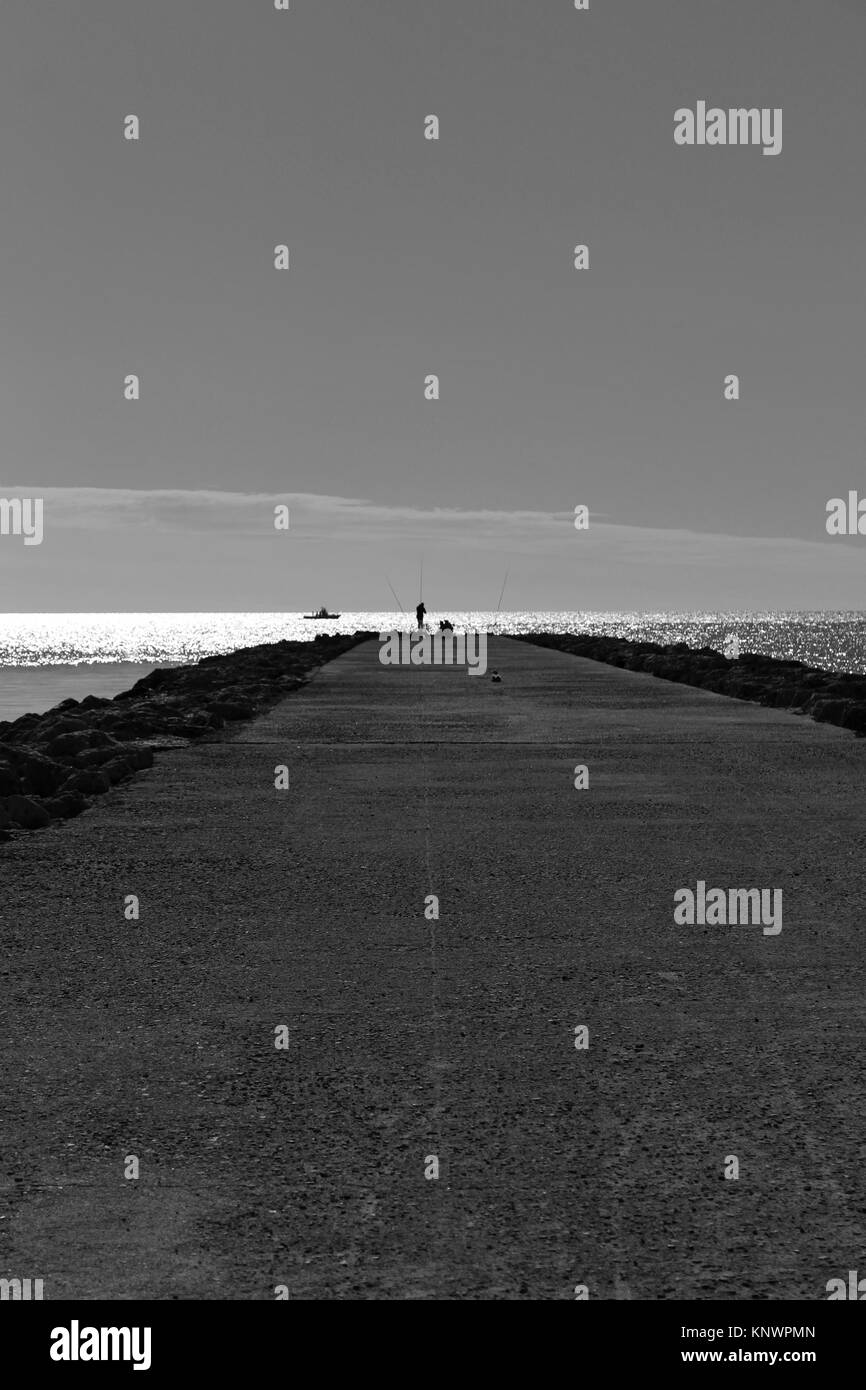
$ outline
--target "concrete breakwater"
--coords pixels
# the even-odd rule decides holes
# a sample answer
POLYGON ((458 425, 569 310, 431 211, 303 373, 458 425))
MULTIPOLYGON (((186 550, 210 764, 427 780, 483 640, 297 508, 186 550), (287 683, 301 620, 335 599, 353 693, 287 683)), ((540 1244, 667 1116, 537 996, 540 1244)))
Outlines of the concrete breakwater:
POLYGON ((9 840, 15 831, 34 830, 81 813, 94 797, 153 763, 155 749, 218 734, 226 725, 254 718, 306 683, 314 670, 373 634, 361 633, 350 636, 318 636, 311 642, 288 641, 241 649, 228 655, 207 657, 195 665, 158 669, 112 700, 89 695, 82 700, 68 699, 43 714, 26 714, 13 721, 0 722, 0 840, 9 840))
POLYGON ((501 683, 443 666, 382 666, 377 639, 355 646, 234 736, 182 740, 80 817, 2 846, 6 1088, 0 1088, 2 1275, 44 1280, 44 1299, 573 1300, 725 1300, 826 1299, 866 1250, 866 1171, 862 1162, 866 945, 862 931, 865 743, 835 727, 513 640, 491 636, 487 656, 501 683), (729 910, 755 887, 785 894, 782 931, 764 934, 768 914, 729 910), (685 888, 694 892, 694 911, 673 916, 685 888), (292 786, 278 790, 274 771, 288 765, 292 786), (574 786, 576 762, 589 768, 585 790, 574 786))
POLYGON ((866 735, 866 675, 831 672, 793 660, 784 660, 747 652, 732 660, 710 646, 694 650, 684 643, 665 645, 649 642, 636 642, 614 637, 541 633, 521 636, 520 640, 675 682, 695 686, 738 699, 789 710, 853 731, 858 736, 866 735))

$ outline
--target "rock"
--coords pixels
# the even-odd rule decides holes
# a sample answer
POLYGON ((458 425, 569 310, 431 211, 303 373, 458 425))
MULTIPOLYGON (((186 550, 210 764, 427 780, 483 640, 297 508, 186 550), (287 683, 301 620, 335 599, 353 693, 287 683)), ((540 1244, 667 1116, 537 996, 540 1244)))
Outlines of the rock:
POLYGON ((159 729, 159 719, 151 717, 146 718, 136 715, 113 715, 103 720, 101 727, 109 732, 114 739, 121 742, 133 739, 147 738, 159 729))
POLYGON ((766 691, 760 700, 762 704, 772 707, 791 709, 795 703, 796 687, 787 685, 773 687, 766 691))
POLYGON ((130 763, 124 758, 114 758, 102 765, 101 772, 108 780, 112 785, 132 775, 133 769, 130 763))
POLYGON ((842 719, 842 727, 854 730, 859 733, 866 733, 866 702, 858 702, 850 705, 842 719))
POLYGON ((40 802, 23 795, 14 795, 3 798, 0 802, 9 820, 18 827, 29 830, 42 828, 50 822, 51 817, 40 802))
POLYGON ((60 764, 29 748, 20 746, 4 748, 4 754, 7 765, 11 767, 19 782, 20 789, 23 793, 41 796, 50 795, 58 789, 67 775, 67 769, 60 764))
POLYGON ((819 699, 814 702, 809 710, 811 717, 819 722, 827 722, 835 724, 842 724, 844 718, 851 706, 852 702, 847 700, 819 699))
POLYGON ((49 712, 43 719, 40 731, 40 740, 45 742, 52 741, 62 735, 89 730, 89 724, 83 719, 71 716, 67 716, 60 719, 51 718, 53 712, 49 712))
POLYGON ((46 751, 53 757, 70 757, 90 746, 90 730, 81 730, 73 732, 62 733, 51 739, 46 746, 46 751))
POLYGON ((93 768, 100 767, 119 753, 125 745, 116 742, 110 747, 87 749, 75 755, 73 761, 75 768, 93 768))
POLYGON ((218 700, 209 702, 207 709, 227 721, 246 720, 253 718, 255 714, 255 710, 251 704, 241 701, 218 700))
POLYGON ((52 739, 47 746, 47 751, 51 757, 58 758, 70 757, 88 748, 96 748, 109 747, 116 744, 116 740, 108 734, 98 729, 89 729, 64 733, 52 739))
POLYGON ((78 815, 86 808, 88 803, 83 795, 79 792, 69 791, 48 799, 44 803, 45 809, 53 819, 67 819, 78 815))
POLYGON ((147 676, 141 679, 132 686, 130 692, 125 692, 126 696, 130 697, 136 693, 142 693, 163 689, 172 683, 175 678, 174 670, 170 668, 158 668, 147 676))
POLYGON ((126 747, 124 750, 124 756, 134 770, 140 770, 146 769, 152 767, 154 763, 154 755, 153 750, 149 747, 126 747))
POLYGON ((121 758, 129 762, 135 768, 146 768, 153 765, 153 751, 148 747, 138 747, 134 745, 123 744, 113 741, 110 747, 86 750, 75 757, 74 762, 76 768, 88 769, 102 767, 114 759, 121 758))
POLYGON ((23 740, 36 724, 40 724, 41 716, 34 714, 26 714, 6 725, 4 736, 4 743, 17 743, 23 740))
POLYGON ((734 678, 729 679, 726 688, 726 693, 731 697, 747 701, 758 701, 765 688, 760 681, 747 679, 743 674, 738 673, 734 678))
POLYGON ((0 764, 0 797, 19 793, 21 789, 19 777, 12 767, 7 764, 0 764))
POLYGON ((821 693, 828 698, 839 698, 847 700, 858 699, 862 701, 866 699, 866 681, 856 676, 847 674, 837 676, 828 680, 824 685, 821 693))
POLYGON ((194 739, 201 737, 210 731, 210 726, 201 723, 190 721, 181 725, 181 736, 194 739))
MULTIPOLYGON (((166 718, 161 725, 159 732, 164 735, 172 737, 185 739, 188 735, 188 726, 182 719, 172 719, 166 718)), ((198 729, 197 734, 201 734, 207 731, 203 729, 198 729)))
POLYGON ((79 791, 87 795, 99 794, 109 790, 111 784, 108 778, 102 771, 90 770, 81 770, 72 773, 62 787, 64 793, 71 791, 79 791))

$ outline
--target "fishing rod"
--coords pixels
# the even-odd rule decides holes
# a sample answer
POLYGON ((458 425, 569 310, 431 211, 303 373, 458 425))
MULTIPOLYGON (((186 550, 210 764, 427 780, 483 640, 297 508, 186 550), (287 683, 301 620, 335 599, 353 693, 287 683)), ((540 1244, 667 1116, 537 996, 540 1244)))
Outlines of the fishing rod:
POLYGON ((405 611, 402 606, 398 597, 387 575, 385 577, 389 587, 396 601, 397 601, 401 611, 405 615, 405 611))
POLYGON ((499 613, 501 606, 501 604, 509 574, 509 568, 506 568, 505 578, 504 578, 500 594, 496 612, 499 613))

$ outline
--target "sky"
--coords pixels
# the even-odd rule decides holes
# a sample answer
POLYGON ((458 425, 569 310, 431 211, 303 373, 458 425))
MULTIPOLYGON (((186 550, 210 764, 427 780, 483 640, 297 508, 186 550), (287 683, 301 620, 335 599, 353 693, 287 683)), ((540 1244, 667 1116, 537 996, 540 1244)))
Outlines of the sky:
POLYGON ((282 13, 268 0, 4 0, 0 54, 0 165, 4 188, 0 263, 0 497, 44 498, 44 542, 0 535, 0 610, 360 610, 392 606, 386 574, 406 607, 415 605, 422 554, 428 608, 493 608, 508 567, 507 607, 558 609, 863 608, 866 537, 827 536, 827 500, 866 486, 863 451, 866 351, 863 268, 866 5, 839 0, 593 0, 585 13, 566 0, 298 0, 282 13), (754 147, 677 147, 673 113, 698 104, 783 109, 783 151, 770 158, 754 147), (290 505, 289 532, 273 529, 274 506, 290 505), (141 400, 124 400, 126 374, 140 376, 141 400), (140 117, 140 140, 123 140, 126 115, 140 117), (725 376, 740 376, 740 400, 724 400, 725 376), (289 245, 290 269, 274 269, 274 246, 289 245), (574 269, 574 245, 589 245, 589 269, 574 269), (427 115, 440 117, 440 140, 424 140, 427 115), (440 377, 440 400, 425 400, 425 377, 440 377), (574 529, 574 506, 589 507, 589 530, 574 529))

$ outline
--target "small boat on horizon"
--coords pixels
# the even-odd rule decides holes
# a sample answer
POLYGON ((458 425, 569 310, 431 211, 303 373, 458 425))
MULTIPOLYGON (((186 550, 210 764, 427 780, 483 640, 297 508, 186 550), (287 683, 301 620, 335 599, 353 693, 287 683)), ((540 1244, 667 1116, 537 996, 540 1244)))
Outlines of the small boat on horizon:
POLYGON ((312 614, 307 614, 303 615, 306 620, 338 619, 342 614, 337 613, 329 613, 326 607, 324 606, 312 614))

